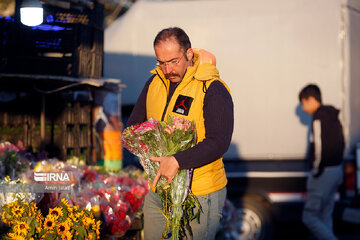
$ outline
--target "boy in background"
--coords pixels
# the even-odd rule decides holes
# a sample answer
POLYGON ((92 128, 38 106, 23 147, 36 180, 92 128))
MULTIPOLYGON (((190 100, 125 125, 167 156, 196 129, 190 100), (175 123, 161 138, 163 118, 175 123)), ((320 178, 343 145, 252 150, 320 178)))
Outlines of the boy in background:
POLYGON ((310 144, 309 161, 311 172, 308 177, 307 182, 307 197, 304 208, 302 218, 303 222, 313 235, 320 240, 333 240, 337 239, 333 232, 332 217, 335 201, 335 195, 340 184, 342 183, 343 177, 342 163, 345 143, 344 142, 343 129, 338 117, 339 111, 332 106, 327 106, 322 104, 320 88, 312 83, 303 88, 299 94, 299 100, 304 111, 309 114, 313 115, 312 124, 312 132, 310 140, 310 144))

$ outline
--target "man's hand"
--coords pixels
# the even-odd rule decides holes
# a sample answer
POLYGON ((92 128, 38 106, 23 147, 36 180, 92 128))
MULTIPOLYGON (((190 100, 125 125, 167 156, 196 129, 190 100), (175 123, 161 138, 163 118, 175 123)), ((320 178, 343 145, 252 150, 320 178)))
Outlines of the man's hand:
POLYGON ((161 176, 165 177, 167 180, 169 184, 170 184, 172 180, 175 176, 179 168, 179 165, 175 157, 171 156, 169 157, 152 157, 151 160, 154 161, 160 162, 160 166, 156 176, 155 177, 153 183, 153 185, 155 188, 160 177, 161 176))

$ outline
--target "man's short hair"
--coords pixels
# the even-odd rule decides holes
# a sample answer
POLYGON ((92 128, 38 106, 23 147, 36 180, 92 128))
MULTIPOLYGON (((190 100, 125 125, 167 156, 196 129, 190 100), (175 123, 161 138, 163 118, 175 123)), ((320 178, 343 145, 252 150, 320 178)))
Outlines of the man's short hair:
POLYGON ((307 99, 311 96, 315 98, 319 103, 322 103, 321 94, 320 88, 317 85, 313 84, 309 84, 300 91, 299 96, 299 101, 301 102, 302 99, 307 99))
POLYGON ((191 48, 191 43, 189 38, 187 34, 181 28, 175 27, 169 27, 171 28, 167 28, 160 31, 155 38, 153 45, 155 47, 159 42, 167 40, 173 37, 179 44, 181 48, 185 51, 190 48, 191 48))

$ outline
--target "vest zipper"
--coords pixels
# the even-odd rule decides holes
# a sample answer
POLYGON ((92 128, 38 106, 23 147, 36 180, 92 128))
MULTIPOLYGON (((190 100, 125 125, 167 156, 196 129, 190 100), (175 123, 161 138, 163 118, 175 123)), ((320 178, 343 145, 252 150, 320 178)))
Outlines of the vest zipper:
POLYGON ((161 121, 164 121, 165 114, 167 110, 170 100, 169 96, 168 98, 167 96, 167 100, 162 116, 161 121))

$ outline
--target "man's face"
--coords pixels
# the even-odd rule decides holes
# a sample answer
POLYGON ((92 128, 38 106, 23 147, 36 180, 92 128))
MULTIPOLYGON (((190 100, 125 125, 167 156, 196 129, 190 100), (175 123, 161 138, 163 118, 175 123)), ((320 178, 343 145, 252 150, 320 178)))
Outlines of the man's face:
POLYGON ((313 114, 315 113, 317 109, 320 104, 319 103, 314 97, 310 96, 311 97, 301 99, 301 102, 302 108, 305 112, 309 114, 313 114))
POLYGON ((191 65, 192 57, 192 49, 188 49, 185 53, 175 39, 167 39, 169 40, 159 42, 155 47, 155 53, 159 64, 161 69, 165 75, 166 78, 172 82, 177 83, 181 81, 186 73, 187 67, 191 65))

